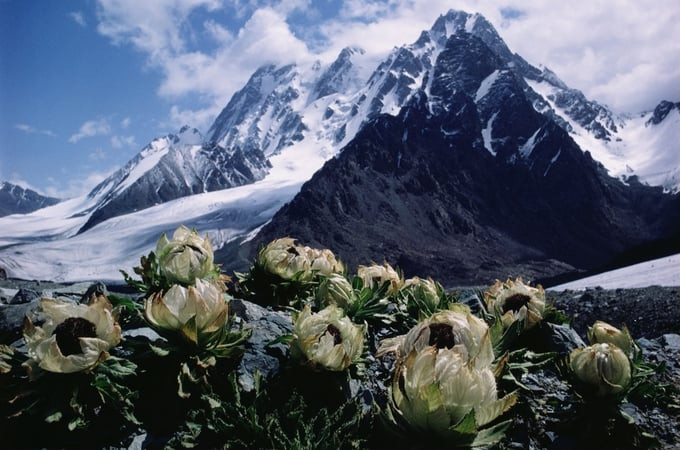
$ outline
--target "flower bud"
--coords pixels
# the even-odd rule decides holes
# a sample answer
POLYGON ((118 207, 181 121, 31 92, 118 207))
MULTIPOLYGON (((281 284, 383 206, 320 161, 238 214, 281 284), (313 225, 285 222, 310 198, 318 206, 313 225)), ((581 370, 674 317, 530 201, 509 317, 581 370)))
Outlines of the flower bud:
POLYGON ((366 327, 352 323, 350 319, 344 315, 344 311, 333 304, 316 313, 311 313, 311 308, 308 304, 299 314, 294 323, 293 336, 293 344, 298 351, 304 355, 308 362, 313 368, 334 371, 342 371, 348 367, 361 356, 363 350, 364 336, 366 327))
POLYGON ((575 349, 570 356, 570 366, 575 375, 588 389, 593 391, 595 395, 601 397, 622 392, 629 386, 631 379, 631 367, 628 357, 619 347, 606 343, 598 343, 585 348, 575 349))
POLYGON ((454 434, 452 429, 474 410, 476 426, 482 426, 494 420, 513 405, 516 401, 516 394, 511 394, 502 399, 498 399, 495 379, 491 367, 475 367, 468 363, 466 357, 455 348, 446 348, 428 347, 418 351, 412 351, 398 368, 391 390, 394 411, 400 415, 414 428, 446 438, 454 434))
POLYGON ((178 336, 200 348, 207 348, 220 337, 228 318, 228 305, 221 287, 214 283, 197 279, 195 286, 184 287, 180 285, 174 285, 165 294, 158 292, 145 300, 145 316, 150 325, 159 332, 167 336, 178 336))
POLYGON ((336 305, 342 308, 346 311, 357 301, 357 297, 351 284, 343 275, 335 273, 329 276, 321 282, 318 288, 316 296, 318 304, 325 306, 332 305, 336 305))
POLYGON ((273 241, 261 250, 258 257, 259 264, 269 273, 276 275, 285 280, 291 280, 297 277, 298 280, 307 280, 312 277, 311 264, 306 251, 304 247, 297 245, 294 238, 282 238, 273 241))
POLYGON ((396 294, 401 288, 404 283, 402 278, 393 267, 386 262, 382 265, 373 264, 369 266, 365 266, 361 265, 358 267, 357 274, 363 281, 364 287, 374 288, 378 288, 386 282, 390 282, 387 293, 389 295, 396 294))
POLYGON ((587 335, 591 344, 602 343, 608 343, 616 346, 622 350, 628 355, 630 354, 633 346, 633 341, 626 326, 621 330, 603 321, 596 321, 593 326, 588 328, 587 335))
POLYGON ((332 251, 328 249, 317 249, 305 247, 306 253, 309 260, 311 270, 325 276, 328 276, 334 273, 338 273, 339 274, 344 272, 344 266, 342 262, 338 261, 332 251))
POLYGON ((509 328, 516 320, 525 320, 525 329, 531 328, 542 320, 545 307, 545 292, 541 286, 532 287, 524 283, 520 277, 514 281, 509 279, 504 283, 498 281, 487 290, 484 295, 485 300, 490 311, 500 317, 504 328, 509 328))
POLYGON ((402 291, 410 294, 420 303, 426 306, 429 311, 435 311, 439 306, 441 295, 443 293, 441 288, 432 278, 422 279, 418 277, 414 277, 405 281, 402 291))
POLYGON ((194 283, 195 279, 207 277, 214 270, 212 246, 208 237, 201 238, 195 230, 193 231, 182 225, 173 233, 172 240, 168 240, 165 234, 158 240, 156 253, 158 257, 161 274, 171 281, 188 285, 194 283))

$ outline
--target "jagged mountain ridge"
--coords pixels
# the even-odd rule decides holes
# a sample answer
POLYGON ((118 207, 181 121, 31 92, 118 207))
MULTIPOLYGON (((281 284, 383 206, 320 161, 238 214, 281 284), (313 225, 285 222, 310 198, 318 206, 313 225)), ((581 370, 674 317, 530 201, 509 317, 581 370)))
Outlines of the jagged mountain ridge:
MULTIPOLYGON (((360 49, 344 49, 333 64, 266 66, 255 73, 241 91, 237 92, 212 126, 205 139, 197 137, 190 145, 167 144, 171 147, 184 147, 182 151, 143 152, 134 160, 136 168, 97 186, 89 198, 69 203, 68 208, 55 209, 14 222, 0 221, 0 229, 13 230, 2 243, 15 246, 13 251, 0 249, 0 255, 16 274, 31 277, 32 253, 63 255, 59 248, 72 248, 76 238, 84 256, 90 243, 94 252, 99 252, 100 242, 109 238, 112 229, 129 226, 137 243, 152 246, 160 230, 169 231, 180 222, 211 234, 216 247, 234 248, 269 220, 283 203, 292 199, 302 183, 353 139, 363 126, 385 113, 395 116, 416 97, 426 100, 428 114, 447 113, 449 88, 473 98, 472 104, 460 102, 479 117, 480 134, 473 134, 492 159, 518 166, 534 165, 549 175, 560 156, 559 147, 550 144, 555 135, 547 124, 549 119, 576 138, 587 138, 587 144, 605 145, 603 155, 609 155, 608 141, 596 138, 588 128, 597 129, 592 120, 606 124, 598 112, 577 117, 570 111, 595 110, 598 105, 578 96, 576 106, 564 111, 549 96, 570 89, 547 69, 537 69, 509 50, 491 24, 478 14, 451 11, 438 19, 415 43, 396 48, 369 77, 360 49), (182 179, 195 156, 229 172, 234 169, 223 161, 237 149, 267 167, 262 179, 240 180, 243 184, 209 194, 193 195, 193 188, 170 190, 173 195, 159 196, 167 179, 182 179), (477 49, 486 68, 461 67, 460 80, 445 75, 454 67, 435 73, 437 60, 451 37, 466 34, 476 37, 470 44, 477 49), (148 171, 147 182, 137 184, 137 195, 127 195, 115 185, 130 187, 148 171), (464 74, 471 79, 485 75, 483 81, 464 82, 464 74), (523 92, 516 100, 506 96, 505 92, 523 92), (49 245, 31 245, 34 240, 49 241, 49 245), (84 227, 91 214, 95 218, 84 227), (174 195, 192 195, 173 199, 174 195), (66 218, 58 215, 67 210, 66 218)), ((119 252, 120 243, 111 242, 111 257, 89 262, 87 273, 74 269, 81 261, 59 259, 59 270, 41 265, 45 278, 85 276, 102 272, 118 275, 117 268, 133 266, 138 261, 119 252)), ((652 135, 661 129, 672 137, 677 109, 670 109, 665 117, 645 128, 652 135)), ((661 147, 656 141, 644 151, 655 155, 661 147)), ((440 132, 456 134, 457 128, 446 124, 440 132)), ((582 145, 578 144, 601 160, 596 151, 582 145)), ((674 167, 672 159, 665 159, 665 167, 674 167)), ((211 185, 202 178, 195 186, 211 185)), ((632 149, 639 143, 634 138, 628 145, 632 149)), ((615 118, 630 124, 631 118, 615 118)), ((455 64, 455 53, 447 57, 455 64)), ((636 178, 631 177, 629 183, 635 186, 636 178)), ((233 264, 228 256, 221 261, 233 264)), ((642 118, 649 121, 651 113, 642 118)))
POLYGON ((570 269, 588 269, 601 265, 626 249, 643 242, 671 236, 680 228, 680 196, 664 195, 660 189, 635 184, 628 186, 608 176, 602 166, 581 150, 553 114, 540 114, 535 108, 534 96, 523 77, 478 36, 462 31, 450 36, 423 85, 396 117, 381 115, 360 131, 338 157, 328 162, 250 243, 250 251, 278 236, 290 234, 312 244, 332 248, 351 264, 387 260, 402 267, 409 275, 435 275, 447 284, 473 283, 520 273, 533 277, 545 277, 570 269), (496 134, 488 133, 491 123, 496 134))
POLYGON ((155 140, 146 147, 125 166, 106 179, 92 190, 88 197, 99 199, 95 205, 83 214, 90 214, 88 220, 78 232, 83 232, 103 221, 116 216, 136 211, 177 198, 200 193, 214 191, 251 183, 264 177, 270 168, 269 162, 258 149, 251 149, 247 152, 238 147, 228 150, 214 143, 203 143, 203 139, 198 130, 183 127, 177 135, 169 135, 155 140))
POLYGON ((0 182, 0 217, 12 214, 25 214, 58 203, 61 199, 42 195, 30 189, 24 188, 15 184, 7 182, 0 182))
MULTIPOLYGON (((361 49, 345 48, 333 63, 323 68, 319 62, 309 67, 292 64, 281 67, 263 66, 253 74, 242 90, 236 93, 211 126, 206 140, 187 127, 178 134, 194 133, 192 145, 202 145, 202 150, 197 151, 175 141, 180 139, 172 135, 156 140, 125 167, 95 188, 89 196, 96 197, 107 186, 114 186, 102 198, 80 231, 84 231, 108 218, 138 210, 179 197, 252 183, 263 178, 271 167, 269 158, 296 144, 313 145, 327 157, 336 154, 368 120, 382 113, 397 114, 402 106, 421 88, 434 100, 439 96, 431 92, 434 63, 449 37, 464 31, 476 36, 495 56, 497 65, 504 68, 486 78, 483 105, 480 109, 486 146, 491 153, 505 158, 512 157, 513 150, 531 137, 529 130, 510 140, 508 130, 493 125, 497 105, 492 94, 511 78, 513 83, 520 83, 534 110, 548 116, 571 134, 577 126, 598 144, 596 159, 603 159, 606 167, 614 166, 603 153, 622 153, 610 148, 614 137, 624 125, 623 119, 618 119, 604 107, 587 99, 580 91, 568 88, 550 69, 539 70, 511 52, 491 24, 482 15, 451 11, 438 19, 429 31, 424 31, 415 43, 395 49, 364 83, 355 60, 364 53, 361 49), (126 172, 133 172, 135 167, 144 167, 148 170, 133 183, 125 182, 126 172), (551 93, 541 97, 533 88, 549 86, 551 93), (159 158, 155 155, 164 148, 173 149, 159 158), (115 187, 119 181, 127 190, 115 187)), ((680 186, 680 161, 676 161, 667 175, 659 175, 657 170, 638 171, 627 163, 625 174, 618 168, 613 169, 613 175, 627 178, 636 174, 638 181, 661 185, 673 192, 680 186)), ((529 116, 536 113, 526 107, 517 116, 529 116)), ((444 88, 465 88, 463 79, 458 79, 455 85, 444 88)), ((506 104, 505 108, 516 108, 516 104, 506 104)), ((622 140, 617 135, 615 144, 622 140)), ((462 72, 452 76, 462 77, 462 72)))

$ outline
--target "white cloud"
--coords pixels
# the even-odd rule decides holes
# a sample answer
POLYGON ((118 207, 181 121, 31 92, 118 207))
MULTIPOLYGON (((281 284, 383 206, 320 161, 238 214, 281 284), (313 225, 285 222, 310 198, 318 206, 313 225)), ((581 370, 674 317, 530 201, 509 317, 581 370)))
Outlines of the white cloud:
POLYGON ((97 120, 89 120, 82 124, 78 132, 73 134, 69 137, 68 142, 72 143, 76 143, 84 138, 111 134, 111 127, 106 119, 99 119, 97 120))
POLYGON ((60 181, 53 178, 48 179, 49 184, 44 191, 46 195, 63 199, 72 198, 87 194, 98 184, 104 180, 120 167, 115 166, 106 170, 93 172, 85 168, 78 174, 74 174, 72 169, 68 169, 68 176, 61 177, 60 181))
POLYGON ((175 130, 180 128, 185 125, 189 125, 197 128, 201 130, 207 130, 220 112, 223 107, 215 103, 213 106, 200 109, 182 109, 180 106, 176 105, 171 106, 169 117, 169 122, 167 126, 175 130))
POLYGON ((137 0, 99 0, 97 14, 99 22, 97 29, 101 34, 110 38, 117 44, 131 43, 137 48, 149 54, 152 59, 167 57, 167 54, 181 52, 185 45, 181 36, 181 32, 188 19, 189 14, 196 8, 202 8, 212 11, 220 8, 220 2, 216 0, 149 0, 141 2, 137 0))
POLYGON ((98 31, 118 44, 129 44, 145 53, 149 66, 160 70, 162 78, 158 88, 159 94, 167 98, 200 100, 205 107, 192 112, 176 106, 170 111, 170 120, 175 126, 185 123, 174 121, 194 117, 206 124, 208 113, 215 113, 225 106, 232 94, 241 87, 256 68, 266 63, 281 64, 318 58, 324 61, 331 61, 344 46, 352 45, 364 48, 375 65, 394 47, 414 42, 422 31, 430 28, 437 17, 453 7, 470 12, 480 12, 495 26, 512 51, 519 53, 532 64, 548 66, 571 87, 583 90, 586 95, 609 105, 619 112, 634 112, 654 107, 662 98, 680 100, 680 44, 673 37, 679 33, 680 5, 676 0, 622 0, 615 4, 585 0, 557 3, 540 0, 460 0, 452 4, 450 0, 344 0, 337 16, 311 25, 306 24, 295 35, 287 22, 300 13, 310 18, 319 14, 320 3, 307 0, 224 0, 172 0, 168 1, 98 0, 98 31), (226 24, 211 18, 192 24, 192 14, 198 11, 210 13, 220 8, 229 8, 228 13, 246 19, 241 29, 229 29, 226 24), (219 46, 210 51, 194 46, 196 33, 202 33, 219 46), (319 35, 325 38, 319 47, 319 35))
POLYGON ((106 159, 107 159, 107 155, 105 151, 103 149, 99 148, 89 154, 88 155, 88 159, 92 161, 102 161, 106 159))
POLYGON ((113 135, 110 140, 111 146, 115 149, 119 149, 127 147, 129 148, 136 147, 137 145, 136 141, 134 136, 125 136, 113 135))
POLYGON ((40 134, 45 135, 51 137, 56 137, 56 134, 50 130, 45 130, 39 129, 31 125, 27 124, 14 124, 14 128, 19 130, 28 134, 40 134))
POLYGON ((82 11, 73 11, 68 14, 69 17, 75 22, 82 27, 86 27, 87 25, 84 15, 82 11))
POLYGON ((127 117, 120 122, 120 126, 122 129, 126 129, 130 126, 131 122, 131 118, 127 117))
MULTIPOLYGON (((288 12, 298 10, 309 4, 309 1, 291 0, 277 4, 277 9, 267 8, 257 9, 236 33, 212 20, 203 22, 203 32, 218 43, 219 47, 213 51, 190 50, 180 31, 189 27, 188 17, 192 10, 201 8, 213 11, 219 6, 218 2, 203 0, 178 0, 151 5, 152 2, 139 2, 135 0, 100 0, 98 15, 100 21, 98 31, 119 44, 128 43, 147 54, 149 65, 161 70, 163 76, 157 92, 163 97, 178 99, 189 96, 200 101, 206 106, 199 111, 182 111, 176 106, 171 112, 170 122, 176 127, 187 123, 178 121, 193 115, 203 123, 189 123, 194 126, 205 126, 215 116, 205 119, 208 113, 214 113, 224 107, 233 93, 241 88, 252 72, 265 63, 286 64, 295 61, 305 61, 312 57, 306 45, 292 33, 281 11, 288 12)), ((232 6, 243 8, 251 6, 238 4, 232 6)))

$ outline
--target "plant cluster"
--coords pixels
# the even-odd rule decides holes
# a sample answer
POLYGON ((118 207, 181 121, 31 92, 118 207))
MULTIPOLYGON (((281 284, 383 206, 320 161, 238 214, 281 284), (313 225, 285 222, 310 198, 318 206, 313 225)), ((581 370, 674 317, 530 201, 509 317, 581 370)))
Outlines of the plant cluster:
POLYGON ((277 239, 261 249, 250 270, 233 283, 215 266, 210 240, 182 226, 169 239, 163 234, 154 252, 142 257, 134 278, 123 271, 124 280, 140 293, 134 298, 94 295, 86 305, 58 299, 42 299, 42 323, 26 319, 23 346, 0 346, 0 391, 3 420, 12 427, 6 441, 13 447, 50 447, 127 445, 133 435, 145 432, 147 446, 174 448, 367 448, 504 447, 515 441, 520 427, 535 430, 539 421, 546 430, 530 442, 541 445, 548 433, 564 433, 614 445, 655 447, 657 441, 630 421, 623 406, 629 402, 677 409, 673 388, 650 381, 665 368, 647 365, 629 331, 597 320, 588 332, 589 346, 572 349, 560 342, 569 320, 546 302, 545 290, 518 279, 497 282, 464 303, 430 278, 407 278, 387 263, 360 266, 352 276, 330 250, 304 247, 291 238, 277 239), (286 345, 285 361, 278 372, 267 378, 255 372, 253 389, 246 389, 239 381, 238 366, 253 329, 229 310, 234 296, 291 314, 290 332, 269 342, 269 346, 286 345), (562 390, 559 404, 547 396, 550 386, 562 390), (153 331, 124 333, 142 326, 153 331))

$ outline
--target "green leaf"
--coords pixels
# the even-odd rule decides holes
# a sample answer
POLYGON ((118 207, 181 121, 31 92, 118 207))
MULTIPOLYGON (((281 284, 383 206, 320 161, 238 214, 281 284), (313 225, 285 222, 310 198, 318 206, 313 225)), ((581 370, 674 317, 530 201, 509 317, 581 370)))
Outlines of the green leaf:
POLYGON ((477 435, 470 445, 472 447, 479 447, 495 445, 503 439, 507 430, 511 424, 513 420, 508 420, 478 431, 477 435))
POLYGON ((290 344, 293 339, 293 335, 291 334, 287 334, 285 335, 279 336, 279 337, 267 343, 265 347, 268 347, 273 346, 280 343, 286 344, 290 344))
POLYGON ((164 357, 170 354, 170 350, 148 343, 150 344, 148 344, 153 353, 159 356, 164 357))
POLYGON ((130 375, 134 375, 137 369, 137 365, 126 359, 111 356, 101 363, 98 370, 115 378, 125 377, 130 375))
POLYGON ((109 294, 107 297, 110 302, 114 308, 123 308, 127 309, 131 311, 136 311, 141 309, 141 305, 138 303, 127 297, 121 296, 114 294, 109 294))
POLYGON ((475 434, 477 430, 476 431, 476 426, 475 415, 474 410, 471 410, 461 421, 452 428, 454 432, 465 435, 466 434, 475 434))

